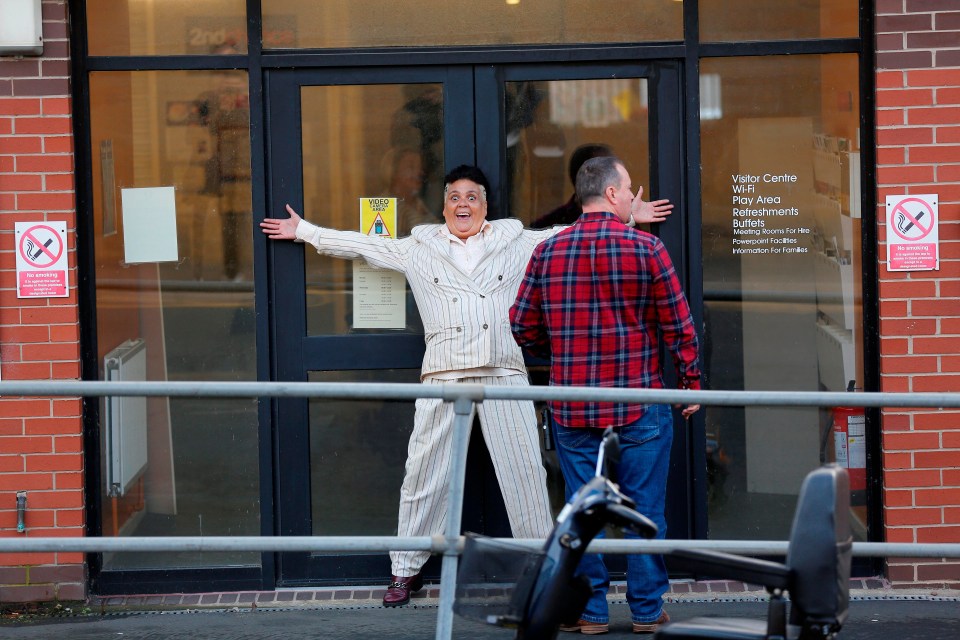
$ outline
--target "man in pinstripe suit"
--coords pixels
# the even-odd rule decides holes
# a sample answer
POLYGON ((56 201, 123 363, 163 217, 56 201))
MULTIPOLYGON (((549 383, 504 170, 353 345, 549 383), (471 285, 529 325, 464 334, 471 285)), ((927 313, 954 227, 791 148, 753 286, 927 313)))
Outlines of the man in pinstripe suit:
MULTIPOLYGON (((423 384, 466 383, 526 386, 528 382, 523 356, 511 333, 508 315, 530 256, 536 246, 562 229, 525 230, 518 219, 486 220, 488 181, 479 168, 461 165, 444 177, 444 223, 415 226, 410 236, 394 239, 318 227, 303 220, 288 204, 289 219, 265 219, 260 225, 269 238, 308 242, 324 255, 365 261, 372 266, 404 273, 417 303, 424 326, 426 347, 421 376, 423 384)), ((532 401, 486 401, 477 406, 482 432, 496 471, 513 534, 520 538, 546 538, 552 523, 532 401)), ((399 507, 398 536, 425 536, 442 534, 446 516, 453 420, 453 406, 438 399, 417 399, 399 507)), ((390 552, 393 576, 382 601, 385 606, 402 606, 422 585, 421 569, 430 553, 419 551, 390 552)), ((637 208, 638 221, 661 221, 670 208, 662 201, 637 208)))

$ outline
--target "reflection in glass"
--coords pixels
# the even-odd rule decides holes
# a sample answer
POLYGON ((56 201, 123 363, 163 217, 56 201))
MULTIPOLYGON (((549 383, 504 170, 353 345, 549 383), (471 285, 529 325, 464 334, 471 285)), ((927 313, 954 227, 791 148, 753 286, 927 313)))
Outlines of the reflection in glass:
POLYGON ((406 0, 398 12, 396 0, 306 2, 302 0, 271 0, 262 4, 265 40, 264 48, 350 48, 359 47, 477 45, 650 42, 682 39, 682 4, 671 0, 649 0, 643 3, 642 10, 629 10, 618 0, 592 0, 585 2, 550 1, 506 3, 502 1, 479 3, 461 0, 439 3, 428 0, 406 0))
MULTIPOLYGON (((348 401, 312 399, 309 404, 313 535, 396 535, 397 514, 408 441, 413 427, 414 401, 348 401)), ((420 376, 419 370, 379 370, 370 372, 358 371, 310 372, 309 382, 359 382, 418 383, 420 376)))
MULTIPOLYGON (((443 136, 442 86, 438 84, 396 85, 307 86, 302 89, 302 145, 303 153, 304 217, 314 224, 345 230, 360 230, 360 198, 385 197, 397 199, 397 236, 406 236, 415 225, 442 222, 443 136)), ((354 328, 353 309, 353 266, 350 261, 322 256, 313 251, 306 251, 308 334, 334 335, 370 330, 354 328)), ((399 331, 422 333, 422 327, 412 294, 407 290, 406 327, 399 331)))
MULTIPOLYGON (((703 222, 702 234, 705 311, 704 361, 710 388, 785 391, 843 391, 849 385, 863 387, 859 185, 857 59, 852 55, 705 59, 701 72, 718 76, 722 89, 722 116, 701 121, 703 222)), ((710 534, 713 538, 786 539, 802 476, 823 462, 836 460, 831 413, 811 408, 706 408, 710 534)), ((864 538, 865 509, 855 493, 857 536, 864 538)))
MULTIPOLYGON (((157 72, 95 72, 91 74, 91 132, 94 155, 94 226, 98 359, 102 364, 107 354, 129 339, 146 341, 146 380, 256 380, 252 276, 247 85, 244 72, 161 71, 157 72), (179 261, 128 265, 124 260, 121 189, 161 185, 175 187, 179 261)), ((103 488, 103 534, 108 536, 213 535, 259 535, 257 404, 252 400, 150 398, 147 403, 146 467, 122 496, 103 488)), ((115 554, 104 558, 105 569, 158 568, 260 563, 258 553, 115 554)), ((105 465, 111 464, 113 450, 105 437, 101 453, 105 465)))
MULTIPOLYGON (((86 7, 89 54, 96 56, 160 55, 195 55, 243 53, 247 51, 246 0, 87 0, 86 7)), ((284 46, 279 41, 274 46, 284 46)))
POLYGON ((528 225, 536 228, 573 223, 580 214, 579 205, 573 197, 573 176, 581 163, 592 157, 612 154, 621 157, 629 171, 634 185, 642 185, 649 201, 649 145, 647 93, 647 80, 642 78, 621 78, 604 80, 576 80, 508 82, 505 87, 506 159, 508 182, 508 209, 505 214, 522 220, 528 225))
POLYGON ((732 42, 747 40, 782 40, 828 38, 855 38, 859 35, 858 1, 854 0, 812 0, 784 2, 780 0, 698 0, 700 39, 705 42, 721 41, 732 42))

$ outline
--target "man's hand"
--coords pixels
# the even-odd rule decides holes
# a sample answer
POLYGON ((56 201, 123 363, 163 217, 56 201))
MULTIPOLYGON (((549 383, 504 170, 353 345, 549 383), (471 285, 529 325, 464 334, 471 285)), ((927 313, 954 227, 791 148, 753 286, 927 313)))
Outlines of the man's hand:
POLYGON ((686 419, 688 419, 701 408, 699 404, 694 405, 689 405, 682 410, 682 416, 686 419))
POLYGON ((650 202, 643 201, 638 195, 634 200, 631 206, 631 214, 636 224, 646 224, 663 222, 667 216, 671 214, 674 206, 670 201, 666 199, 650 202))
POLYGON ((295 240, 297 227, 301 218, 291 206, 287 204, 286 209, 290 217, 286 219, 264 219, 260 224, 262 230, 270 239, 277 240, 295 240))

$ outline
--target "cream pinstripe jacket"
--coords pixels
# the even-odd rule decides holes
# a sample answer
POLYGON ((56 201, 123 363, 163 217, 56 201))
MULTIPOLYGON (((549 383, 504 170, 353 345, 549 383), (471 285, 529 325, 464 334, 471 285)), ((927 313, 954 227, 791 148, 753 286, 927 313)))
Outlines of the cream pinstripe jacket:
POLYGON ((296 231, 296 239, 313 245, 320 254, 342 258, 363 259, 372 267, 398 271, 405 275, 418 306, 424 326, 426 349, 421 372, 422 377, 433 373, 482 367, 500 367, 525 371, 522 353, 511 333, 508 312, 515 299, 532 252, 539 243, 557 233, 565 227, 536 230, 524 229, 519 219, 491 220, 491 230, 485 241, 485 250, 472 273, 467 273, 451 258, 448 239, 439 233, 440 224, 415 226, 410 236, 398 239, 369 236, 357 232, 328 229, 301 220, 296 231))

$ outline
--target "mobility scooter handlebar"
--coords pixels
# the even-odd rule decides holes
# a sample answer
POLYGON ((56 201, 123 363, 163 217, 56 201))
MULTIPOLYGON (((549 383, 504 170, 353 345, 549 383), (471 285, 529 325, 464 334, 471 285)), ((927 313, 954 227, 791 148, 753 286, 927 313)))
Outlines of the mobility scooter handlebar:
POLYGON ((462 615, 480 618, 489 623, 517 628, 517 640, 554 640, 561 625, 575 622, 582 612, 591 594, 587 579, 576 572, 588 545, 608 525, 623 529, 645 538, 654 538, 658 532, 656 524, 635 510, 635 502, 620 492, 615 480, 619 454, 618 434, 608 427, 599 448, 596 475, 576 491, 558 515, 554 528, 539 552, 509 550, 504 545, 469 536, 458 581, 458 601, 455 609, 462 615), (498 581, 515 583, 507 598, 476 597, 478 583, 494 584, 498 581))

